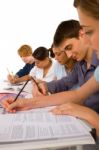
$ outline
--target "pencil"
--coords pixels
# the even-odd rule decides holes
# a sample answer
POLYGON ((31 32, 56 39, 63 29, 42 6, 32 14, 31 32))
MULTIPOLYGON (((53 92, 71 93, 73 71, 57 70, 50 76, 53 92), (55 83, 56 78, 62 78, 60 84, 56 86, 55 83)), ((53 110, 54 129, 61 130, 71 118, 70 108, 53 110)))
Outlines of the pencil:
POLYGON ((8 73, 8 74, 13 75, 13 72, 10 72, 8 68, 6 68, 8 73))
POLYGON ((30 80, 32 79, 38 88, 41 93, 40 87, 39 89, 38 84, 36 81, 32 76, 31 79, 30 79, 26 81, 22 88, 16 96, 13 102, 15 102, 22 92, 23 90, 30 80))
POLYGON ((10 73, 10 72, 8 68, 6 68, 8 73, 9 75, 10 73))
POLYGON ((35 79, 31 76, 31 78, 38 88, 38 84, 35 79))
POLYGON ((30 80, 30 79, 26 81, 22 88, 16 96, 14 100, 14 103, 20 95, 27 84, 30 80))
POLYGON ((38 85, 38 84, 35 79, 31 76, 31 78, 38 88, 39 92, 41 92, 43 94, 41 90, 38 85))

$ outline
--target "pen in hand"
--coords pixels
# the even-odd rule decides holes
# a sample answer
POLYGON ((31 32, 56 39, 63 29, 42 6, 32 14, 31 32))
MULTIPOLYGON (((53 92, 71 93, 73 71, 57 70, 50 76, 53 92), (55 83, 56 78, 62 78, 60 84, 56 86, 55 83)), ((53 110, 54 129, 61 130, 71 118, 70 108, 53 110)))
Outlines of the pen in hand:
POLYGON ((30 79, 26 81, 22 88, 16 96, 13 102, 15 102, 20 95, 27 84, 30 80, 30 79))
POLYGON ((38 85, 38 84, 35 79, 31 76, 31 78, 36 85, 40 93, 41 92, 43 94, 41 90, 38 85))
POLYGON ((15 82, 15 78, 13 72, 10 72, 8 68, 6 68, 8 73, 8 81, 11 81, 9 82, 14 83, 15 82))
MULTIPOLYGON (((23 90, 30 80, 30 79, 26 81, 22 88, 16 96, 13 101, 14 103, 16 101, 22 92, 23 90)), ((5 108, 7 107, 4 107, 3 112, 4 115, 5 113, 5 108)))
POLYGON ((14 76, 12 71, 11 73, 8 68, 6 68, 9 75, 14 76))
POLYGON ((16 96, 13 102, 15 102, 22 92, 25 87, 32 78, 33 81, 35 83, 39 90, 41 92, 38 86, 38 84, 34 78, 32 76, 31 79, 30 79, 26 81, 22 88, 16 96))

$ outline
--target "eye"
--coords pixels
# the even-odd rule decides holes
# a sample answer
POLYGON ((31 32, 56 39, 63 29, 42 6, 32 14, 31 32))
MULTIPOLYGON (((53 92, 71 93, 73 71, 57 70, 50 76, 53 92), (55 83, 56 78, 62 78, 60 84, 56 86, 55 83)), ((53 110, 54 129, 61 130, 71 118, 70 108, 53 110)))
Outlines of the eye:
POLYGON ((69 45, 65 47, 65 50, 71 50, 72 49, 72 45, 69 45))
POLYGON ((93 31, 91 30, 87 31, 85 31, 85 34, 89 36, 91 36, 93 33, 93 31))
POLYGON ((55 56, 60 56, 61 54, 61 52, 57 52, 59 53, 55 53, 55 56))

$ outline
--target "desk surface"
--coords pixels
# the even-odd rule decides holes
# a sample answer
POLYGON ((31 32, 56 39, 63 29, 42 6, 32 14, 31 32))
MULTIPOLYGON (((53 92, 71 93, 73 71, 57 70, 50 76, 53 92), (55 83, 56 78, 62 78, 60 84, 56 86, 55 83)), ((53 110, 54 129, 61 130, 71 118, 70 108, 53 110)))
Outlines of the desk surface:
MULTIPOLYGON (((17 94, 23 86, 25 82, 17 84, 10 84, 8 81, 4 80, 6 81, 0 80, 0 86, 1 84, 0 88, 0 92, 3 93, 5 92, 10 93, 16 93, 17 94)), ((29 82, 24 89, 23 92, 30 93, 28 94, 32 93, 32 84, 30 80, 29 82)))

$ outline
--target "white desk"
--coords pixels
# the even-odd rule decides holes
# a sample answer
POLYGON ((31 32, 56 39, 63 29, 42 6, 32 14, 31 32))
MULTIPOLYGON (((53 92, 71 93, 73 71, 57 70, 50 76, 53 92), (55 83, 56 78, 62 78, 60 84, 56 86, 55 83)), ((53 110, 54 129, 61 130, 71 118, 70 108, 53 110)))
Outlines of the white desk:
POLYGON ((75 140, 72 144, 67 142, 68 140, 69 139, 65 140, 67 139, 61 140, 62 139, 58 140, 48 141, 44 141, 40 142, 42 141, 31 142, 21 143, 7 144, 1 145, 0 143, 0 150, 42 150, 40 149, 44 150, 46 149, 50 149, 54 150, 53 149, 57 150, 55 149, 59 150, 57 149, 68 148, 73 147, 75 146, 76 148, 76 150, 82 150, 83 146, 84 145, 78 145, 79 142, 77 140, 77 145, 75 145, 75 144, 75 140))

